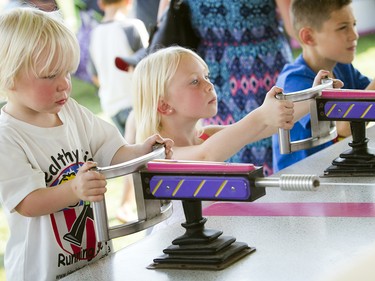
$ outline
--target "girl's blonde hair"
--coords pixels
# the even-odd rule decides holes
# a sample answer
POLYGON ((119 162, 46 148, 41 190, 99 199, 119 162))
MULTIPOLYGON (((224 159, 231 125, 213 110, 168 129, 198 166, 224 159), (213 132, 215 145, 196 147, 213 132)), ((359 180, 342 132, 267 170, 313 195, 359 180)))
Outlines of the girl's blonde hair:
POLYGON ((14 86, 15 79, 21 70, 36 77, 47 77, 52 75, 56 75, 75 72, 78 66, 80 53, 78 42, 74 33, 63 24, 61 15, 57 12, 44 12, 34 8, 17 8, 4 13, 0 17, 0 36, 1 40, 0 49, 0 60, 2 65, 0 68, 0 94, 6 97, 14 86))
POLYGON ((169 84, 176 72, 183 55, 188 55, 194 57, 199 61, 208 69, 207 65, 201 57, 191 50, 177 46, 173 46, 171 47, 163 48, 149 55, 140 62, 136 67, 133 76, 134 109, 136 124, 136 142, 142 142, 148 137, 154 134, 160 133, 161 127, 161 118, 158 112, 158 102, 166 96, 169 84))

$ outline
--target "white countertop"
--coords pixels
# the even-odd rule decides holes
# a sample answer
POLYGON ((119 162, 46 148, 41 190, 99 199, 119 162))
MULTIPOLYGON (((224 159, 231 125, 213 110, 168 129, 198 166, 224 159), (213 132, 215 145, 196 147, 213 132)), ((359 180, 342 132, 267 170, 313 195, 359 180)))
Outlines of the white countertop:
MULTIPOLYGON (((224 231, 223 235, 236 237, 238 241, 246 243, 257 250, 224 270, 218 271, 162 269, 152 270, 146 268, 154 259, 162 254, 162 250, 171 245, 172 240, 185 232, 179 224, 172 225, 167 229, 163 229, 115 253, 68 276, 64 280, 202 280, 208 281, 212 280, 293 281, 318 281, 329 272, 334 271, 341 264, 354 258, 375 243, 375 212, 371 208, 373 202, 375 207, 375 177, 346 178, 320 178, 321 186, 317 192, 282 191, 276 188, 267 188, 267 194, 253 203, 239 203, 243 204, 259 204, 253 206, 267 206, 266 204, 290 203, 291 207, 295 203, 308 204, 317 203, 314 208, 332 206, 340 211, 334 215, 324 210, 319 214, 276 215, 268 216, 260 213, 252 216, 242 214, 227 216, 207 216, 208 220, 206 227, 224 231), (357 207, 365 206, 366 210, 357 217, 350 216, 350 203, 356 203, 357 207)), ((347 143, 351 139, 346 139, 274 175, 276 177, 282 173, 305 174, 315 174, 322 175, 324 170, 339 153, 349 148, 347 143)), ((375 127, 367 132, 369 138, 375 140, 375 127)), ((375 147, 374 141, 370 141, 369 146, 375 147)), ((223 204, 222 201, 214 204, 223 204)))

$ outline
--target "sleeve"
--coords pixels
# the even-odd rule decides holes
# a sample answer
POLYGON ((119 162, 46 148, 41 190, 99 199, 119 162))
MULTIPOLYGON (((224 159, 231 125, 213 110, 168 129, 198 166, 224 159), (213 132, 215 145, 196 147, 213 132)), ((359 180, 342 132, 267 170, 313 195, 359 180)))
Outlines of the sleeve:
POLYGON ((24 146, 13 138, 14 134, 11 130, 1 130, 0 143, 0 153, 1 157, 0 166, 0 200, 2 205, 10 211, 13 212, 15 207, 30 193, 35 190, 45 186, 45 176, 41 169, 38 169, 36 163, 32 164, 32 159, 27 159, 27 145, 24 146), (12 159, 12 161, 6 161, 6 159, 12 159))
POLYGON ((356 69, 352 64, 337 64, 337 65, 334 70, 334 72, 337 78, 343 81, 344 83, 343 89, 353 89, 362 90, 364 89, 370 84, 371 80, 367 77, 361 74, 361 72, 356 69))
POLYGON ((363 75, 360 71, 354 68, 352 64, 351 67, 353 68, 354 74, 354 80, 356 84, 355 87, 357 89, 365 89, 371 82, 371 81, 368 77, 363 75))
POLYGON ((82 128, 82 137, 87 139, 88 144, 89 142, 90 149, 93 156, 93 160, 97 162, 99 166, 106 166, 110 165, 113 157, 119 148, 124 145, 127 144, 124 138, 119 131, 115 126, 100 118, 95 115, 88 109, 80 105, 75 101, 73 99, 75 109, 77 116, 76 120, 72 121, 80 128, 82 128))
POLYGON ((292 70, 287 68, 285 72, 281 72, 278 78, 277 82, 277 86, 281 87, 286 94, 289 93, 306 89, 311 88, 313 84, 315 76, 315 73, 314 73, 308 69, 303 69, 301 66, 300 68, 292 71, 292 70))
POLYGON ((93 154, 94 161, 98 162, 99 166, 109 166, 116 152, 123 146, 127 144, 125 140, 117 128, 113 125, 97 117, 96 116, 94 123, 95 132, 92 140, 90 144, 93 154))

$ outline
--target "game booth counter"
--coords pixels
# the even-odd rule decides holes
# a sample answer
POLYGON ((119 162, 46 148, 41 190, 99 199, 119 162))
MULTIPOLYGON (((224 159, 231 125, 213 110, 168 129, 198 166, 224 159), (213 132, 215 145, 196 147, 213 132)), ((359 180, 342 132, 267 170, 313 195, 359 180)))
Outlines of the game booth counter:
MULTIPOLYGON (((176 176, 176 171, 163 170, 168 163, 159 165, 158 161, 151 161, 160 170, 142 171, 136 186, 142 186, 144 202, 162 202, 166 206, 173 200, 182 200, 186 219, 152 234, 143 239, 67 276, 64 280, 229 280, 289 281, 356 280, 375 280, 375 267, 371 266, 375 251, 375 153, 375 127, 366 128, 365 123, 375 118, 374 96, 362 97, 362 93, 356 91, 349 100, 338 93, 327 90, 326 96, 312 97, 313 109, 319 113, 311 119, 317 118, 319 123, 344 120, 350 121, 353 135, 267 178, 263 178, 258 167, 247 166, 246 171, 227 172, 224 167, 225 183, 219 182, 219 174, 211 171, 214 162, 204 171, 192 171, 176 176), (186 194, 185 182, 194 187, 195 194, 186 194), (204 189, 211 190, 216 183, 215 194, 208 194, 204 189), (211 201, 202 208, 201 202, 211 201)), ((104 241, 122 235, 115 229, 98 235, 98 241, 104 241)), ((326 128, 329 137, 334 137, 332 127, 324 126, 319 129, 326 128)), ((185 168, 191 163, 177 163, 177 169, 185 168)), ((293 150, 302 143, 293 144, 289 142, 289 149, 293 150)), ((307 145, 311 144, 324 135, 306 141, 307 145)), ((287 137, 287 132, 279 134, 287 137)), ((99 212, 94 207, 94 214, 99 212)))

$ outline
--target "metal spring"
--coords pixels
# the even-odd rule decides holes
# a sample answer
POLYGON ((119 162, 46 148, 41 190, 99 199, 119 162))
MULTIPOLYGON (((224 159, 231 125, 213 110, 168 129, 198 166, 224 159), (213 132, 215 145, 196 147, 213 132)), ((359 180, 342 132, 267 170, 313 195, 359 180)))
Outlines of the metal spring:
POLYGON ((318 176, 314 175, 289 174, 285 174, 280 176, 280 178, 273 177, 265 178, 257 178, 255 181, 255 185, 258 187, 280 187, 281 190, 294 191, 316 191, 320 184, 318 176))
POLYGON ((280 186, 281 190, 306 191, 316 191, 320 184, 320 182, 317 176, 315 175, 305 175, 285 174, 287 175, 282 175, 280 178, 280 186))

